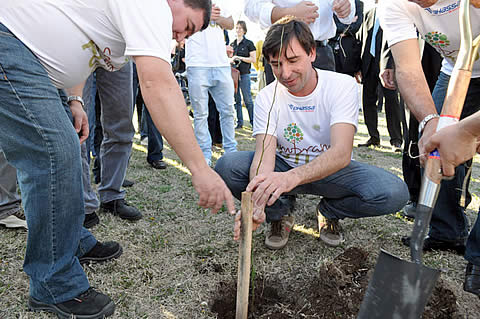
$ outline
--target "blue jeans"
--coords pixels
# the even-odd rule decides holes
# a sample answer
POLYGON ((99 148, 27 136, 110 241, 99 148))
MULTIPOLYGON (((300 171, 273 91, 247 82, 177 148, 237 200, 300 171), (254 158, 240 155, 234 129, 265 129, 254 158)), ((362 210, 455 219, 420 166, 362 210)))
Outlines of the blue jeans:
POLYGON ((189 93, 194 114, 194 129, 197 141, 201 149, 208 164, 211 162, 212 150, 212 142, 208 127, 208 93, 210 93, 216 104, 220 117, 220 124, 223 137, 223 147, 226 153, 237 151, 236 150, 237 143, 235 139, 234 116, 234 85, 231 76, 231 70, 229 66, 227 67, 188 67, 187 75, 189 88, 189 93))
MULTIPOLYGON (((431 223, 430 236, 434 238, 446 240, 451 240, 468 237, 467 242, 467 247, 465 255, 466 259, 476 265, 480 265, 480 224, 478 216, 475 224, 468 236, 468 221, 464 213, 464 209, 460 204, 460 199, 465 176, 471 161, 456 167, 454 180, 442 180, 440 190, 436 204, 434 208, 431 223)), ((462 119, 480 110, 480 78, 471 79, 461 116, 462 119)), ((438 112, 441 111, 446 94, 450 77, 441 71, 432 95, 438 112)), ((471 197, 468 191, 468 182, 467 184, 466 208, 470 202, 471 197)))
POLYGON ((72 125, 65 94, 54 87, 45 70, 38 60, 24 44, 12 35, 8 29, 0 23, 0 137, 0 146, 10 164, 17 169, 18 181, 21 191, 28 228, 27 248, 24 263, 24 270, 30 278, 30 295, 41 302, 48 303, 59 303, 73 298, 89 288, 88 280, 77 258, 92 248, 96 243, 95 238, 82 227, 84 219, 84 210, 79 139, 72 125))
MULTIPOLYGON (((103 133, 103 139, 101 144, 99 157, 101 165, 101 181, 98 190, 101 202, 108 202, 119 199, 125 198, 125 191, 121 188, 124 180, 131 152, 134 133, 134 127, 132 121, 133 114, 132 63, 130 62, 116 72, 109 72, 100 68, 96 70, 96 85, 99 95, 101 103, 101 121, 103 133)), ((86 107, 89 118, 94 109, 88 104, 94 101, 93 76, 90 76, 87 80, 83 92, 86 107)))
POLYGON ((242 100, 240 95, 240 91, 241 91, 243 98, 245 104, 248 112, 251 125, 253 126, 253 114, 254 116, 253 109, 254 107, 251 94, 251 83, 250 74, 244 74, 240 76, 239 82, 239 86, 237 91, 235 94, 235 107, 237 115, 237 125, 243 126, 242 100))
MULTIPOLYGON (((314 182, 298 186, 284 195, 305 194, 310 194, 322 196, 319 206, 319 210, 326 218, 335 219, 370 217, 393 213, 401 209, 407 202, 409 198, 408 188, 400 178, 380 168, 355 161, 351 161, 348 166, 325 178, 314 182)), ((224 155, 217 162, 215 169, 224 180, 234 196, 239 199, 249 183, 249 172, 254 152, 244 151, 224 155)), ((281 217, 289 212, 288 201, 277 201, 271 206, 266 208, 267 221, 279 221, 281 217)), ((277 155, 275 163, 275 171, 284 172, 293 168, 277 155)))

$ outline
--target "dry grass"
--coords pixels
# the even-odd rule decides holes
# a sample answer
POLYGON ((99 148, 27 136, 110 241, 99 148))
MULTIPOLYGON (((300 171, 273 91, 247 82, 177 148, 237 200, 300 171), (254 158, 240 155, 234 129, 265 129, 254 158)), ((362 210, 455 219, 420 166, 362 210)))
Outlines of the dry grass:
MULTIPOLYGON (((165 154, 169 168, 161 171, 153 170, 146 162, 146 149, 136 141, 127 177, 137 183, 127 191, 127 200, 144 212, 144 218, 134 224, 105 214, 100 214, 101 224, 92 230, 98 240, 117 240, 124 246, 124 254, 117 260, 103 264, 93 264, 85 267, 91 285, 108 294, 115 300, 117 307, 114 318, 216 318, 208 306, 219 282, 236 280, 237 256, 237 245, 232 239, 232 218, 225 211, 214 216, 196 205, 197 197, 192 187, 189 175, 170 148, 166 145, 165 154)), ((270 251, 263 246, 265 227, 254 233, 254 266, 257 273, 266 279, 274 279, 292 286, 305 284, 319 269, 322 264, 352 246, 361 247, 371 253, 374 259, 381 247, 407 260, 409 256, 408 249, 400 244, 400 238, 411 231, 412 223, 399 214, 359 220, 345 220, 342 224, 346 232, 346 242, 338 248, 330 248, 319 242, 314 213, 318 198, 308 195, 297 198, 296 227, 286 248, 280 251, 270 251)), ((53 318, 50 314, 29 312, 27 308, 28 278, 22 270, 22 264, 25 251, 26 231, 1 229, 0 242, 0 318, 53 318)), ((458 299, 458 305, 463 318, 477 318, 480 311, 478 298, 464 292, 461 288, 465 263, 463 257, 443 252, 425 254, 426 265, 444 270, 443 278, 450 284, 458 299)), ((401 177, 401 156, 386 149, 354 149, 355 159, 385 168, 401 177)), ((248 128, 237 132, 240 150, 253 150, 253 141, 248 128)), ((474 194, 480 191, 478 161, 473 172, 473 177, 470 189, 474 194)), ((467 212, 470 221, 474 223, 479 204, 479 198, 475 196, 467 212)), ((355 139, 355 145, 366 140, 368 136, 365 125, 361 124, 355 139)), ((383 116, 379 122, 383 145, 389 145, 383 116)))

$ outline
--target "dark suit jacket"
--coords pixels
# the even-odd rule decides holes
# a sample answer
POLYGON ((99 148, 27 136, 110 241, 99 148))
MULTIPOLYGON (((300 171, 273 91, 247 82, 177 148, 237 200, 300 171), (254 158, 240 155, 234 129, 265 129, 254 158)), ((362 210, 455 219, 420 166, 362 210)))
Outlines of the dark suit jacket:
MULTIPOLYGON (((375 58, 371 55, 370 51, 376 15, 376 8, 374 8, 365 13, 363 22, 357 34, 357 39, 362 42, 361 59, 361 67, 362 77, 373 76, 370 72, 377 72, 386 68, 393 68, 393 58, 387 43, 383 38, 383 31, 381 27, 379 27, 376 37, 375 48, 375 58)), ((374 75, 378 77, 378 73, 374 75)))

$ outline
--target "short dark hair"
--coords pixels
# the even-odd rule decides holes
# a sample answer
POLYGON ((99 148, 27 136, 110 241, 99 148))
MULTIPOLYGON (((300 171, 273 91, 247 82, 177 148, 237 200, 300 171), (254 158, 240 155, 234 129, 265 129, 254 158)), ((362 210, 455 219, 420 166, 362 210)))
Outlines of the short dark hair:
POLYGON ((264 56, 270 63, 270 58, 278 54, 280 56, 282 52, 279 52, 282 44, 282 51, 285 52, 289 45, 293 37, 296 37, 300 44, 307 54, 310 54, 315 47, 315 41, 311 32, 307 24, 292 17, 285 17, 278 21, 273 25, 270 28, 267 33, 262 50, 264 56))
POLYGON ((202 31, 207 28, 210 22, 212 4, 211 0, 184 0, 184 4, 189 7, 193 9, 199 9, 204 10, 204 15, 203 24, 200 30, 202 31))
POLYGON ((245 34, 247 33, 247 29, 246 22, 242 20, 238 20, 240 21, 237 21, 237 25, 240 25, 242 28, 245 34))

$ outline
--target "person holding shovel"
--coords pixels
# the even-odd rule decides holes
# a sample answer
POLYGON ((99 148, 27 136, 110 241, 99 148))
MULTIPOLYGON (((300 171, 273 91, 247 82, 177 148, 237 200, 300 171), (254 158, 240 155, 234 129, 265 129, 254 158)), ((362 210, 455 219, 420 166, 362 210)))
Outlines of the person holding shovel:
POLYGON ((84 217, 80 152, 80 143, 88 137, 88 123, 81 96, 84 80, 98 67, 115 72, 133 58, 136 64, 143 95, 154 122, 192 173, 192 183, 199 196, 199 205, 217 212, 226 200, 229 211, 235 211, 233 197, 223 181, 207 164, 195 139, 182 94, 171 70, 170 59, 170 45, 172 37, 179 41, 208 26, 210 20, 211 0, 124 1, 106 0, 97 1, 89 0, 2 0, 0 14, 0 146, 8 162, 16 168, 29 228, 24 268, 30 280, 30 295, 28 303, 31 310, 52 312, 63 318, 101 318, 114 314, 115 305, 111 298, 91 288, 79 261, 83 247, 79 247, 84 217), (73 114, 74 128, 70 119, 73 114))
MULTIPOLYGON (((398 87, 408 106, 419 122, 419 134, 423 134, 419 142, 419 152, 424 155, 429 153, 425 146, 437 128, 438 120, 445 98, 450 78, 460 47, 461 36, 459 24, 459 0, 417 0, 413 1, 397 0, 394 1, 381 1, 379 8, 380 23, 392 52, 396 66, 395 74, 398 87), (417 37, 418 33, 443 56, 441 71, 432 95, 422 70, 417 37)), ((464 186, 468 169, 471 164, 471 160, 464 163, 456 161, 455 178, 442 181, 436 204, 434 208, 428 237, 425 238, 423 250, 452 250, 460 254, 465 253, 468 230, 468 221, 465 215, 465 210, 471 199, 468 190, 463 204, 462 191, 464 186)), ((480 110, 480 63, 478 58, 473 65, 472 76, 460 119, 462 119, 480 110)), ((470 0, 470 12, 473 37, 480 35, 480 0, 470 0)), ((469 262, 466 273, 467 278, 479 270, 471 267, 471 263, 480 265, 480 259, 471 257, 470 251, 480 252, 479 242, 469 240, 469 248, 465 256, 469 262)), ((393 74, 384 77, 385 83, 395 88, 393 74)), ((410 245, 410 237, 405 237, 401 239, 405 245, 410 245)), ((476 284, 477 295, 479 293, 480 283, 477 279, 476 284)), ((449 165, 447 174, 453 174, 449 165)), ((457 141, 449 145, 457 144, 461 142, 457 141)))
MULTIPOLYGON (((398 211, 408 201, 408 189, 401 179, 383 169, 352 160, 353 139, 357 126, 359 103, 358 87, 353 78, 347 75, 314 68, 311 64, 315 58, 315 42, 312 34, 304 22, 286 19, 269 28, 262 50, 266 59, 271 63, 277 80, 264 88, 256 97, 253 134, 256 140, 255 152, 241 152, 226 154, 218 160, 215 169, 224 179, 235 197, 240 198, 242 190, 253 192, 252 198, 254 207, 254 228, 264 221, 264 211, 271 226, 264 242, 269 249, 280 249, 285 246, 294 223, 288 204, 281 200, 280 195, 309 194, 323 196, 316 209, 320 239, 328 245, 337 246, 343 242, 343 233, 339 223, 341 219, 377 216, 398 211)), ((237 215, 234 238, 239 238, 240 227, 237 215)))

